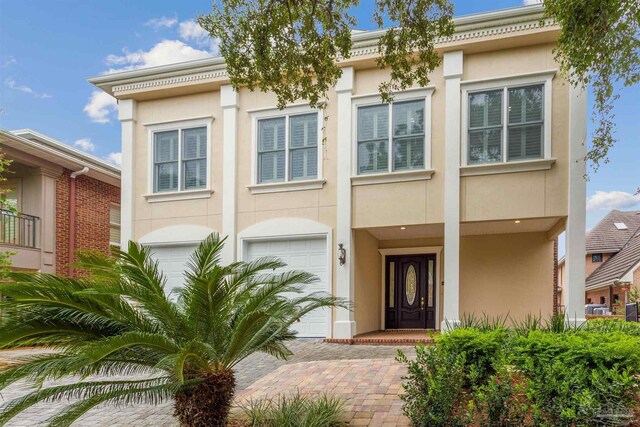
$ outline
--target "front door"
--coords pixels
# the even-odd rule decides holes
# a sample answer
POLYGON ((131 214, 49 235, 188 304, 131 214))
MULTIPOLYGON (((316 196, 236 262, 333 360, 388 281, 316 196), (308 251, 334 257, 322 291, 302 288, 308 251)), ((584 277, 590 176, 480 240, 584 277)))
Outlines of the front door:
POLYGON ((386 264, 386 300, 385 305, 386 309, 385 324, 386 329, 435 329, 435 294, 436 290, 435 265, 435 255, 404 255, 402 256, 388 256, 386 264))

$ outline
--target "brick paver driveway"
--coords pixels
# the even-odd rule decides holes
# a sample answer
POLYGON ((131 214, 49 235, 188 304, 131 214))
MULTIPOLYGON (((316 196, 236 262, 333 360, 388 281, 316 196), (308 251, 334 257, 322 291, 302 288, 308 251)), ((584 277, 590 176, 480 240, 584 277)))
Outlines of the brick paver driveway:
MULTIPOLYGON (((325 343, 319 340, 300 339, 288 344, 294 354, 288 361, 282 361, 263 354, 254 354, 236 367, 238 401, 262 396, 300 392, 313 394, 327 392, 348 399, 346 409, 353 425, 383 425, 387 416, 386 425, 402 424, 403 420, 398 418, 400 405, 397 395, 400 388, 400 375, 405 371, 393 360, 397 348, 392 346, 346 345, 325 343)), ((102 406, 94 409, 78 420, 74 425, 85 427, 120 426, 178 426, 172 416, 173 406, 168 403, 160 406, 140 405, 119 408, 107 406, 102 406)), ((58 412, 68 402, 40 403, 12 420, 7 426, 18 426, 33 427, 46 425, 46 420, 58 412)), ((24 382, 12 386, 0 394, 0 405, 7 401, 26 394, 30 389, 24 382)), ((29 350, 0 352, 0 363, 19 356, 29 350)), ((410 347, 400 347, 412 356, 414 350, 410 347)))

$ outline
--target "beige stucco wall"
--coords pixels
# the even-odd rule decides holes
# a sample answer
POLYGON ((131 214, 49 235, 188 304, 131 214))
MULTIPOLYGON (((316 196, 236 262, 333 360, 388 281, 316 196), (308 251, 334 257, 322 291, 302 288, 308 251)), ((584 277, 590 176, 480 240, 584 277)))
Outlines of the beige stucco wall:
POLYGON ((460 243, 460 315, 473 313, 479 317, 485 313, 489 316, 508 315, 514 319, 522 319, 529 314, 546 318, 553 313, 553 241, 549 240, 544 232, 514 234, 471 236, 462 237, 460 243))
MULTIPOLYGON (((552 119, 551 156, 557 160, 549 171, 540 171, 465 177, 461 177, 461 221, 480 221, 493 219, 533 218, 567 215, 568 155, 568 86, 559 74, 555 75, 552 86, 552 119)), ((468 55, 464 59, 464 80, 473 80, 550 70, 559 68, 553 58, 553 44, 533 46, 468 55)))
POLYGON ((169 226, 181 224, 189 224, 205 226, 217 231, 221 230, 222 200, 222 111, 220 106, 219 91, 139 102, 134 149, 135 162, 134 171, 134 238, 138 239, 150 231, 169 226), (152 179, 149 175, 150 154, 149 149, 148 125, 199 118, 213 117, 210 139, 211 143, 211 158, 208 165, 211 169, 212 185, 213 193, 210 198, 194 200, 185 200, 155 203, 150 203, 142 196, 149 193, 149 184, 152 179))
POLYGON ((237 228, 239 232, 245 228, 259 222, 273 218, 292 217, 308 219, 336 228, 336 117, 337 113, 335 92, 330 92, 325 112, 328 119, 324 133, 325 140, 322 149, 322 177, 327 180, 322 189, 293 191, 263 194, 252 194, 247 187, 252 184, 253 169, 255 166, 253 157, 256 143, 253 133, 253 117, 249 111, 257 109, 276 109, 276 99, 274 95, 260 92, 252 92, 247 89, 241 89, 239 95, 237 139, 238 143, 237 157, 237 228))
POLYGON ((356 333, 359 334, 367 332, 379 330, 381 327, 382 304, 381 265, 381 256, 378 250, 378 240, 365 230, 356 230, 354 233, 355 258, 354 259, 354 289, 355 293, 354 298, 354 315, 356 323, 356 333))

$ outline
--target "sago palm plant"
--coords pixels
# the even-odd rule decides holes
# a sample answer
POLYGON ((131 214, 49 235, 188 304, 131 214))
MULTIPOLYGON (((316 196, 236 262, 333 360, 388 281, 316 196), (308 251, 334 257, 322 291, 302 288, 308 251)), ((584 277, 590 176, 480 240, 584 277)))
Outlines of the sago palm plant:
POLYGON ((0 372, 0 392, 15 381, 27 380, 36 386, 33 392, 9 402, 0 408, 0 426, 25 409, 40 402, 69 399, 73 402, 49 421, 50 425, 61 426, 68 425, 95 406, 106 402, 111 404, 160 403, 173 399, 176 415, 183 426, 224 426, 229 413, 235 389, 234 366, 252 353, 263 352, 283 359, 291 354, 284 344, 295 337, 290 325, 312 310, 337 306, 347 307, 347 303, 326 293, 300 294, 303 288, 318 279, 311 274, 298 271, 274 272, 286 265, 274 257, 220 266, 220 252, 225 240, 212 233, 192 254, 176 299, 167 295, 165 287, 166 279, 150 256, 150 249, 131 242, 127 251, 114 250, 112 257, 96 254, 81 254, 81 265, 92 274, 76 279, 46 274, 11 273, 11 283, 0 283, 0 293, 10 298, 1 305, 7 320, 0 331, 0 349, 24 346, 43 346, 58 350, 49 354, 28 357, 0 372), (45 380, 75 379, 65 385, 46 385, 45 380))

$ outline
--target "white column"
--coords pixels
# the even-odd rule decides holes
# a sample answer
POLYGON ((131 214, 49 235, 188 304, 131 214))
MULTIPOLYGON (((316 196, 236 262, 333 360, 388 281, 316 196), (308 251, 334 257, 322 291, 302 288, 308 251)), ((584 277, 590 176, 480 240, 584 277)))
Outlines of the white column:
POLYGON ((586 164, 585 160, 586 152, 586 145, 587 97, 583 88, 570 86, 569 92, 569 172, 568 195, 568 216, 566 228, 565 259, 566 282, 563 290, 565 301, 565 314, 568 322, 582 324, 585 320, 585 267, 586 245, 586 164))
POLYGON ((459 288, 460 224, 460 155, 461 97, 460 84, 463 71, 463 51, 458 51, 444 53, 444 75, 446 83, 445 92, 445 157, 444 180, 445 189, 444 208, 445 225, 444 230, 444 291, 442 330, 446 330, 459 322, 459 288))
POLYGON ((130 99, 123 99, 118 101, 118 117, 121 123, 122 164, 121 165, 121 248, 126 250, 129 241, 133 239, 134 197, 134 183, 135 179, 134 174, 134 153, 137 101, 130 99))
POLYGON ((225 85, 221 87, 221 106, 223 110, 223 172, 222 195, 222 234, 227 237, 222 254, 222 260, 223 264, 228 264, 234 262, 236 258, 236 205, 237 149, 237 117, 238 95, 231 85, 225 85))
MULTIPOLYGON (((353 89, 354 71, 352 67, 342 68, 343 73, 336 86, 337 99, 337 224, 334 262, 336 266, 336 283, 335 292, 337 296, 353 302, 354 296, 353 263, 353 243, 351 201, 352 145, 352 105, 351 100, 353 89), (345 265, 340 265, 337 259, 338 253, 337 249, 339 244, 343 244, 346 254, 346 261, 345 265)), ((355 334, 356 330, 353 311, 340 308, 335 310, 336 316, 334 323, 333 338, 344 339, 352 338, 355 334)))

